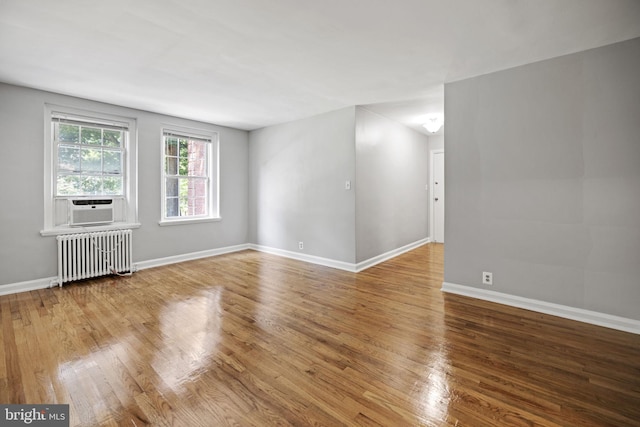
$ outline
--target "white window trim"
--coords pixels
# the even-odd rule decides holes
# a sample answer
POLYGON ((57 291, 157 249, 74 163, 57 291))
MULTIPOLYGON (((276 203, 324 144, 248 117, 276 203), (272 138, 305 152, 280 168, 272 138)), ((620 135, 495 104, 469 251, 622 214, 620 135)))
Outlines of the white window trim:
POLYGON ((220 199, 220 188, 219 183, 220 179, 219 162, 219 136, 218 132, 181 126, 170 124, 164 124, 160 131, 161 154, 160 169, 161 182, 160 221, 157 223, 161 226, 168 226, 212 222, 216 222, 221 220, 219 203, 220 199), (165 217, 166 199, 165 156, 165 142, 164 137, 167 132, 179 134, 186 136, 192 136, 201 139, 210 139, 210 146, 208 163, 209 183, 209 193, 208 208, 209 214, 205 216, 182 217, 170 218, 165 217))
MULTIPOLYGON (((120 116, 108 113, 46 103, 44 110, 44 227, 39 233, 43 236, 48 236, 86 231, 95 231, 126 228, 139 228, 137 194, 137 122, 135 118, 120 116), (93 118, 104 121, 124 122, 128 125, 129 137, 126 142, 124 154, 124 167, 125 175, 124 180, 125 220, 106 225, 76 227, 65 225, 55 226, 54 199, 59 199, 54 192, 54 173, 56 169, 56 161, 52 138, 52 118, 53 114, 66 114, 70 116, 93 118)), ((106 196, 100 198, 111 198, 106 196)))
POLYGON ((165 226, 169 226, 187 224, 199 223, 216 222, 221 221, 222 217, 194 217, 187 219, 182 217, 179 219, 174 219, 176 220, 171 219, 161 220, 158 224, 163 227, 165 226))

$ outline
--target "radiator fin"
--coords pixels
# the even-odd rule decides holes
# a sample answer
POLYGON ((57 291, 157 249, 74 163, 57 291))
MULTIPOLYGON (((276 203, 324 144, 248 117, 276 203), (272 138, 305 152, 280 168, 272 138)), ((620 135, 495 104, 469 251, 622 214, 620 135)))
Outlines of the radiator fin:
POLYGON ((128 273, 132 271, 132 230, 114 230, 110 231, 81 233, 57 236, 58 252, 58 283, 61 287, 66 282, 96 277, 111 274, 128 273))

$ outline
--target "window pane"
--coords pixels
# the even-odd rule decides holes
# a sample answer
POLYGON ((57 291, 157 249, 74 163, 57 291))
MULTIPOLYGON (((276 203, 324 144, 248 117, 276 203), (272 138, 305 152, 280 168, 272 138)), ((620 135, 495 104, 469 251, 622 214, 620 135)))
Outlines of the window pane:
POLYGON ((177 156, 178 154, 178 143, 177 138, 171 138, 167 137, 165 141, 166 141, 165 146, 165 154, 171 156, 177 156))
POLYGON ((207 190, 207 183, 205 179, 194 179, 192 182, 190 190, 190 197, 206 197, 207 190))
POLYGON ((188 149, 189 144, 187 139, 179 139, 179 175, 183 176, 187 176, 189 168, 188 149))
POLYGON ((178 195, 178 179, 176 178, 167 178, 166 181, 166 186, 165 193, 166 197, 177 197, 178 195))
POLYGON ((118 174, 122 172, 122 165, 121 152, 118 151, 104 150, 102 155, 103 159, 103 173, 116 173, 118 174))
POLYGON ((179 144, 179 156, 187 158, 188 156, 188 147, 189 143, 188 139, 181 138, 178 140, 179 144))
POLYGON ((103 193, 101 194, 108 195, 123 195, 123 177, 104 177, 103 180, 103 193))
POLYGON ((186 157, 180 157, 179 160, 179 175, 183 176, 187 176, 189 171, 189 165, 188 158, 186 157))
POLYGON ((102 190, 102 178, 97 176, 85 176, 81 178, 81 194, 86 195, 96 195, 101 194, 102 190))
POLYGON ((102 171, 102 149, 83 148, 81 158, 81 167, 83 172, 98 172, 102 171))
POLYGON ((166 198, 166 209, 165 216, 168 217, 175 217, 179 216, 178 205, 178 198, 176 197, 166 198))
POLYGON ((80 176, 58 176, 56 186, 57 188, 56 195, 60 196, 64 196, 77 195, 80 193, 80 176))
POLYGON ((166 157, 165 162, 165 170, 167 175, 177 175, 178 163, 178 158, 176 157, 166 157))
POLYGON ((60 123, 56 126, 58 126, 58 140, 61 142, 71 142, 75 143, 79 142, 79 126, 75 125, 65 124, 60 123))
POLYGON ((197 160, 195 161, 191 161, 189 167, 189 175, 192 176, 207 176, 206 166, 206 162, 203 160, 197 160))
POLYGON ((198 198, 189 199, 188 205, 188 209, 189 215, 206 215, 207 211, 206 198, 202 197, 196 197, 198 198))
POLYGON ((189 179, 181 179, 179 183, 179 204, 180 216, 186 216, 188 213, 188 195, 189 191, 188 189, 189 183, 189 179))
POLYGON ((192 141, 189 146, 189 175, 194 176, 207 176, 206 164, 207 152, 208 147, 208 143, 200 142, 194 142, 192 141))
POLYGON ((98 128, 82 127, 81 134, 81 140, 82 144, 101 145, 102 143, 102 129, 98 128))
POLYGON ((76 148, 71 147, 67 147, 61 146, 58 150, 58 170, 63 171, 80 172, 80 150, 76 148))
POLYGON ((122 131, 103 129, 103 145, 110 147, 121 147, 123 140, 122 136, 124 135, 122 131))

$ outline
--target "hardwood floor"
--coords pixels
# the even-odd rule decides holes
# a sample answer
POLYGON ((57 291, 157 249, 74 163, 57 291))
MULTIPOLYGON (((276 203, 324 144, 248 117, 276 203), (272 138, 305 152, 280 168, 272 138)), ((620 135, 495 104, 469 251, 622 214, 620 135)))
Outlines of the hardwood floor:
POLYGON ((350 273, 252 251, 248 251, 141 271, 128 278, 105 278, 57 288, 0 297, 0 403, 70 403, 71 425, 267 426, 271 425, 458 426, 640 426, 640 336, 440 292, 443 270, 442 245, 430 244, 357 274, 350 273))

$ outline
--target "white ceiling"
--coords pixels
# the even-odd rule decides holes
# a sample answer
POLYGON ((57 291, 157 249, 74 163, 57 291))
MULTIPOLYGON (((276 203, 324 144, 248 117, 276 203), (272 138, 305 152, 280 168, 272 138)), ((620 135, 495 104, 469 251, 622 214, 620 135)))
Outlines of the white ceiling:
POLYGON ((0 0, 0 81, 62 93, 105 102, 249 130, 305 117, 353 105, 366 105, 369 109, 423 131, 417 120, 429 112, 443 112, 443 83, 449 82, 640 36, 640 0, 205 0, 0 0))

